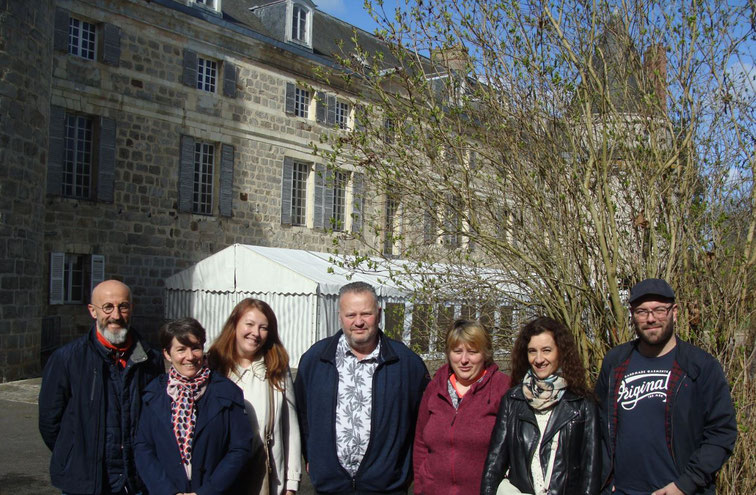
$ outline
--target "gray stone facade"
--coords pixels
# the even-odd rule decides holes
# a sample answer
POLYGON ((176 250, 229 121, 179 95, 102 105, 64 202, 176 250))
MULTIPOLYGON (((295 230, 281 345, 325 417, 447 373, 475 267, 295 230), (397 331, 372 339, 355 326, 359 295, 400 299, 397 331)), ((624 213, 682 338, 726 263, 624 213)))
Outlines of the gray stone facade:
POLYGON ((51 253, 69 254, 81 263, 85 282, 96 279, 87 264, 96 257, 104 259, 104 278, 119 278, 132 288, 135 302, 134 326, 150 338, 163 321, 163 279, 234 243, 328 251, 333 233, 313 227, 315 173, 308 178, 306 225, 298 226, 281 225, 283 158, 316 164, 310 145, 318 142, 322 132, 333 132, 316 122, 314 99, 307 119, 286 114, 286 83, 300 82, 351 99, 344 88, 324 88, 313 69, 329 60, 282 43, 193 5, 192 0, 70 0, 22 2, 0 0, 0 59, 7 70, 0 72, 0 156, 0 267, 0 381, 38 374, 45 351, 85 333, 93 322, 85 308, 90 287, 85 283, 75 301, 53 301, 51 253), (212 215, 180 211, 181 141, 184 136, 213 145, 217 168, 221 163, 220 149, 233 150, 233 178, 230 189, 231 216, 221 214, 222 179, 214 171, 212 215), (93 169, 89 173, 94 191, 83 197, 62 193, 53 164, 63 162, 61 144, 67 131, 61 116, 89 118, 93 123, 93 169), (60 36, 71 17, 96 26, 97 48, 93 61, 70 54, 60 36), (217 90, 211 93, 184 84, 186 50, 218 63, 217 90), (235 97, 229 97, 223 79, 227 70, 236 70, 235 97), (107 134, 114 124, 114 137, 107 134))

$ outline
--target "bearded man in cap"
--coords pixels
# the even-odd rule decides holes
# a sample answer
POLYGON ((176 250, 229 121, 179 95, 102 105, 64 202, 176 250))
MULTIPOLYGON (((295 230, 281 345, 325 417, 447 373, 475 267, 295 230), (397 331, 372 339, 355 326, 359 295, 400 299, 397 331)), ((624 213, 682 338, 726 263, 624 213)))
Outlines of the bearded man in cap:
POLYGON ((618 346, 607 352, 595 390, 599 405, 604 456, 602 493, 618 495, 670 495, 715 494, 715 475, 733 451, 737 434, 736 419, 728 384, 720 364, 710 354, 678 337, 675 331, 678 315, 674 291, 663 279, 645 279, 631 288, 629 300, 633 326, 638 336, 635 340, 618 346))
POLYGON ((94 321, 91 331, 54 352, 45 366, 39 397, 39 429, 43 439, 52 452, 50 471, 52 484, 66 494, 138 494, 143 488, 135 469, 132 446, 141 406, 142 391, 149 382, 164 371, 163 360, 159 353, 147 346, 130 326, 133 307, 130 288, 118 280, 107 280, 97 285, 92 292, 88 310, 94 321))

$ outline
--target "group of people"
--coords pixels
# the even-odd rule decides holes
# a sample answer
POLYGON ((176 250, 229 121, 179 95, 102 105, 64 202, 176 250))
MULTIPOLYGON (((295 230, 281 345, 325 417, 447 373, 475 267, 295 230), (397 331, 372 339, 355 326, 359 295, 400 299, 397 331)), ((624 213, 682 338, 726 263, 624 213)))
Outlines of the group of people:
POLYGON ((678 313, 674 291, 662 279, 647 279, 631 288, 629 303, 637 339, 612 349, 605 357, 595 389, 591 389, 573 337, 563 323, 544 316, 528 322, 519 332, 511 352, 511 377, 498 370, 490 333, 476 320, 457 320, 445 335, 446 362, 431 379, 423 360, 403 344, 386 336, 380 329, 381 310, 373 286, 360 282, 346 284, 339 293, 339 332, 314 344, 302 357, 293 381, 286 350, 279 337, 276 316, 267 303, 250 297, 238 303, 205 354, 206 330, 192 317, 171 321, 159 330, 160 353, 150 348, 130 326, 133 305, 130 288, 117 280, 104 281, 93 290, 88 310, 95 321, 91 332, 55 351, 46 365, 39 397, 39 429, 52 454, 50 470, 52 484, 67 494, 261 494, 292 495, 298 490, 303 467, 318 494, 406 494, 411 485, 415 494, 553 495, 592 494, 639 495, 714 494, 716 474, 731 453, 736 439, 735 415, 727 382, 718 362, 711 355, 679 338, 674 331, 678 313))

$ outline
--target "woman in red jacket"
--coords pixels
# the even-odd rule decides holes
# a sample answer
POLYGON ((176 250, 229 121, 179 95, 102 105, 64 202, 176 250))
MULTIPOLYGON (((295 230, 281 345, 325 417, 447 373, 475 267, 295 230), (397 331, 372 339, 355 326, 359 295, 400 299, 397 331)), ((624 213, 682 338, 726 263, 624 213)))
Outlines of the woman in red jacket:
POLYGON ((501 372, 493 361, 493 348, 490 335, 479 321, 457 320, 447 334, 446 343, 447 363, 439 369, 425 391, 420 405, 414 443, 414 494, 432 494, 467 495, 479 492, 483 468, 500 401, 510 386, 510 377, 501 372))

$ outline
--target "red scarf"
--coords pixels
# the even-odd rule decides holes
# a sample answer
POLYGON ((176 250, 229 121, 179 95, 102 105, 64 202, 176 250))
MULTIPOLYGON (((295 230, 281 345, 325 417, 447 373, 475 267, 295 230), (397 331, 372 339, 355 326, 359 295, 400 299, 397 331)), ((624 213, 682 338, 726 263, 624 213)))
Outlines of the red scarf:
MULTIPOLYGON (((453 387, 457 394, 460 399, 464 396, 465 393, 461 393, 457 386, 457 379, 453 371, 450 376, 450 380, 453 387)), ((487 369, 484 368, 476 378, 472 381, 471 386, 478 381, 487 374, 487 369)), ((469 392, 469 387, 468 390, 469 392)))
POLYGON ((128 332, 126 342, 118 346, 117 346, 108 341, 98 330, 96 333, 98 341, 101 344, 109 351, 109 354, 119 366, 123 369, 126 367, 128 361, 127 354, 132 345, 132 334, 128 332))

